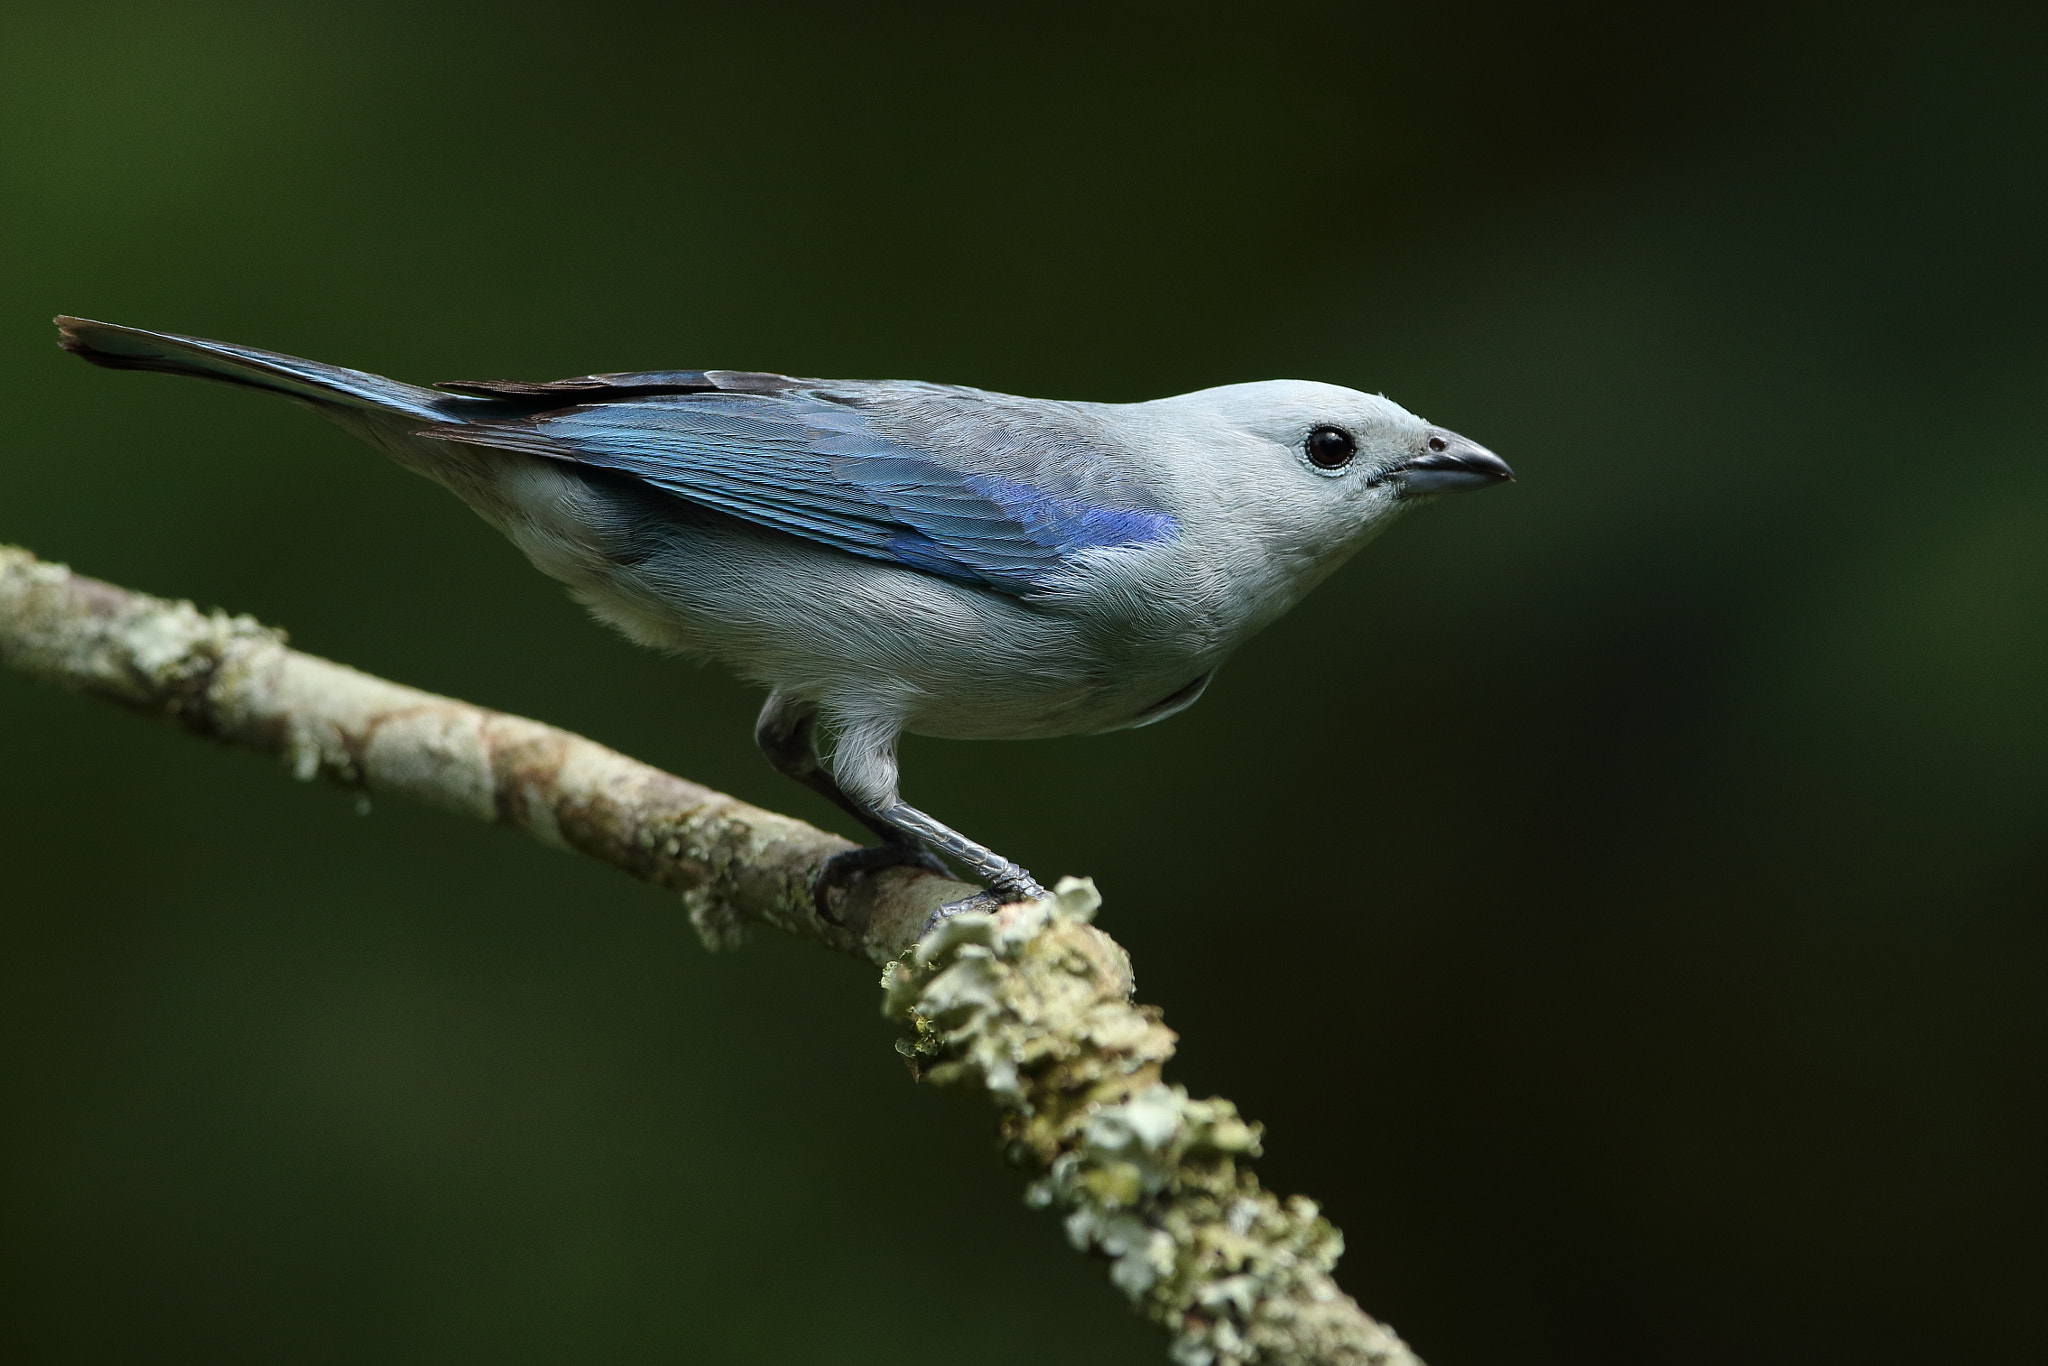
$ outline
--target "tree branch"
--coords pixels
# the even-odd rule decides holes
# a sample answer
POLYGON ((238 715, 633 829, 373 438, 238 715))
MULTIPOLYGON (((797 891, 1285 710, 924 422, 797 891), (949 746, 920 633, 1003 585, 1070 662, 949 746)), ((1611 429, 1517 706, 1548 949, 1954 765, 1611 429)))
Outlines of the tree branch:
POLYGON ((1243 1163, 1259 1153, 1260 1132, 1224 1100, 1195 1101, 1160 1077, 1176 1041, 1155 1008, 1133 1005, 1129 956, 1090 922, 1098 901, 1090 883, 1067 879, 1047 901, 952 919, 919 944, 915 935, 935 906, 967 894, 963 885, 918 870, 894 869, 865 879, 829 919, 811 901, 816 873, 847 841, 673 776, 554 727, 405 687, 288 648, 280 630, 128 591, 0 545, 0 663, 228 744, 279 757, 303 781, 322 775, 349 788, 395 794, 514 827, 680 893, 700 934, 712 948, 735 944, 749 924, 766 924, 883 966, 884 1010, 914 1031, 897 1045, 926 1081, 979 1091, 997 1106, 1007 1156, 1034 1174, 1026 1199, 1061 1211, 1074 1246, 1109 1258, 1112 1278, 1143 1316, 1170 1332, 1180 1365, 1420 1366, 1404 1344, 1338 1289, 1331 1275, 1343 1239, 1306 1198, 1276 1199, 1243 1163))

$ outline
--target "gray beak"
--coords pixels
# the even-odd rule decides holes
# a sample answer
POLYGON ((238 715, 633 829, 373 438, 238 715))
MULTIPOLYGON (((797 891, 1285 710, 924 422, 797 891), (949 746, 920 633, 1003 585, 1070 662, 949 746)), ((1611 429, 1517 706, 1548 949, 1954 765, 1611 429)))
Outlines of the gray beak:
POLYGON ((1513 471, 1500 457, 1476 443, 1447 430, 1431 427, 1427 433, 1428 450, 1386 472, 1381 478, 1394 481, 1404 496, 1470 491, 1513 480, 1513 471))

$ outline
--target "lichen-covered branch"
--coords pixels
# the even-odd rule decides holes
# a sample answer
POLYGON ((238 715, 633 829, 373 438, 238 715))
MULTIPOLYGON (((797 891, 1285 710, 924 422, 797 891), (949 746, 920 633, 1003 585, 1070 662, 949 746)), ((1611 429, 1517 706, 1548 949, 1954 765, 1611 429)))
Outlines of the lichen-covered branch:
POLYGON ((865 879, 831 920, 818 914, 809 890, 824 861, 852 845, 836 836, 660 771, 570 732, 393 683, 287 647, 284 633, 257 622, 134 593, 0 545, 0 663, 65 687, 176 722, 192 733, 280 758, 302 780, 320 777, 369 793, 406 796, 455 813, 513 826, 549 844, 570 848, 683 895, 699 932, 713 945, 734 942, 746 923, 768 924, 881 964, 898 954, 938 904, 968 894, 963 884, 908 869, 865 879))
POLYGON ((1006 1154, 1033 1175, 1028 1200, 1062 1210, 1071 1241, 1110 1260, 1112 1279, 1144 1316, 1170 1332, 1180 1366, 1335 1363, 1351 1366, 1418 1366, 1407 1347, 1334 1285, 1342 1238, 1307 1199, 1277 1200, 1243 1163, 1258 1154, 1260 1134, 1224 1100, 1195 1101, 1160 1077, 1175 1041, 1155 1009, 1136 1005, 1124 950, 1089 922, 1098 903, 1090 884, 1069 879, 1046 901, 956 917, 917 943, 932 908, 965 895, 964 885, 914 869, 893 869, 863 880, 824 915, 809 890, 819 870, 847 841, 673 776, 557 728, 398 685, 289 648, 280 630, 128 591, 0 545, 0 664, 177 724, 196 734, 280 758, 301 780, 321 776, 366 792, 404 795, 458 813, 507 824, 682 894, 698 932, 714 947, 736 942, 747 925, 765 923, 883 966, 884 1008, 914 1031, 899 1047, 930 1082, 980 1091, 999 1108, 1006 1154))
POLYGON ((1342 1251, 1342 1236, 1305 1197, 1280 1201, 1242 1163, 1258 1155, 1261 1135, 1226 1099, 1195 1100, 1160 1077, 1176 1041, 1155 1008, 1133 1004, 1130 963, 1121 946, 1089 923, 1099 903, 1092 884, 1068 878, 1044 901, 949 920, 884 972, 885 1012, 911 1021, 915 1035, 898 1045, 930 1082, 982 1092, 999 1107, 1005 1151, 1014 1163, 1038 1173, 1026 1196, 1032 1204, 1060 1209, 1073 1245, 1109 1258, 1112 1279, 1144 1316, 1173 1334, 1172 1358, 1183 1366, 1234 1366, 1238 1363, 1343 1363, 1347 1366, 1420 1366, 1403 1342, 1336 1287, 1331 1271, 1342 1251))

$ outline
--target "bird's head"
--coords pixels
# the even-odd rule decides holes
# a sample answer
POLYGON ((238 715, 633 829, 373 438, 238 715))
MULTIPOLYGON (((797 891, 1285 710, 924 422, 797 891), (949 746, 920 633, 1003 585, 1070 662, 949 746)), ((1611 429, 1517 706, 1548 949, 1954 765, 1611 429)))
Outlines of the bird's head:
POLYGON ((1240 514, 1263 525, 1271 533, 1316 557, 1357 546, 1401 511, 1444 494, 1487 488, 1514 478, 1509 466, 1491 451, 1450 430, 1430 424, 1382 396, 1309 381, 1272 381, 1225 386, 1161 401, 1162 414, 1187 435, 1187 449, 1200 451, 1198 476, 1240 514))

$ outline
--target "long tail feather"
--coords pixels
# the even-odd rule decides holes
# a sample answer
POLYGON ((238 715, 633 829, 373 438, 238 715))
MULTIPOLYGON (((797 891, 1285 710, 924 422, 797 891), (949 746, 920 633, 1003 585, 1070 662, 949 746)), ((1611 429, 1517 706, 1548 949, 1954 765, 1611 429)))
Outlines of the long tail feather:
POLYGON ((55 319, 62 347, 93 364, 109 368, 143 370, 199 377, 272 391, 315 402, 439 421, 448 421, 456 409, 474 402, 362 372, 271 352, 194 337, 154 332, 61 315, 55 319))

